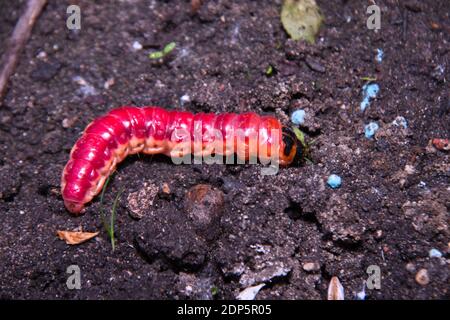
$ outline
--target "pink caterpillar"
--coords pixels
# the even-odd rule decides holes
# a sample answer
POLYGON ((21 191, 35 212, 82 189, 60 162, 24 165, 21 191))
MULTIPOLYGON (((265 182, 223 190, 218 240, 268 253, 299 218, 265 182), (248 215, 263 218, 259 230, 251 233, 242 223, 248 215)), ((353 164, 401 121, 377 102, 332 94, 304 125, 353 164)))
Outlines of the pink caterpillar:
MULTIPOLYGON (((288 127, 282 126, 279 120, 271 116, 260 116, 254 113, 237 114, 231 113, 226 113, 218 115, 210 113, 201 113, 195 114, 183 111, 171 111, 156 107, 120 107, 97 119, 90 123, 72 149, 70 154, 70 158, 63 171, 61 184, 62 194, 66 208, 72 213, 79 214, 83 209, 86 203, 90 202, 101 190, 107 178, 115 169, 117 164, 123 160, 127 155, 142 152, 148 154, 163 154, 176 157, 184 156, 176 147, 184 137, 179 132, 186 133, 193 137, 195 129, 201 131, 202 136, 200 152, 202 156, 216 154, 227 156, 234 153, 240 158, 246 160, 251 156, 255 156, 264 147, 271 151, 270 146, 275 144, 280 165, 288 165, 294 161, 300 160, 302 153, 302 147, 295 135, 288 127), (238 148, 238 141, 235 134, 239 128, 244 135, 244 149, 238 148), (209 133, 215 130, 223 137, 219 148, 215 138, 209 133), (256 139, 255 143, 251 143, 250 139, 256 139)), ((187 152, 197 154, 193 147, 189 147, 187 152)))

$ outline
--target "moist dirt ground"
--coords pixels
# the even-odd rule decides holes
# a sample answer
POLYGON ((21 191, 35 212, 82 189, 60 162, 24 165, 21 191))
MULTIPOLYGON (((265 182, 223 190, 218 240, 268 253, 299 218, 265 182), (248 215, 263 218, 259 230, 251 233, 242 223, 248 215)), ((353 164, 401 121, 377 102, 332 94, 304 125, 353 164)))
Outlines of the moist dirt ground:
MULTIPOLYGON (((291 41, 280 23, 281 1, 205 1, 197 7, 188 1, 124 1, 99 2, 81 1, 48 1, 23 52, 0 112, 0 298, 5 299, 234 299, 244 288, 265 283, 256 299, 326 299, 329 280, 336 275, 344 287, 346 299, 354 299, 365 290, 365 299, 449 299, 449 154, 430 145, 431 138, 449 138, 449 25, 450 2, 446 0, 426 1, 376 1, 381 10, 381 30, 369 30, 366 25, 368 1, 317 1, 326 19, 314 44, 291 41), (272 113, 288 125, 292 111, 302 108, 307 114, 302 129, 311 143, 312 162, 280 169, 278 175, 261 176, 261 165, 174 165, 167 156, 132 156, 121 163, 106 189, 103 206, 97 196, 82 216, 76 217, 66 212, 60 192, 60 178, 70 150, 88 123, 112 108, 124 105, 154 105, 197 112, 243 112, 272 113), (115 197, 121 191, 115 224, 116 247, 114 251, 100 219, 101 208, 109 213, 115 197), (101 233, 84 244, 70 246, 56 236, 56 230, 80 230, 101 233), (360 108, 365 77, 374 78, 381 90, 363 113, 360 108), (68 30, 66 9, 70 3, 81 7, 81 30, 68 30), (81 290, 69 290, 66 284, 70 265, 78 265, 81 273, 81 290), (173 41, 177 47, 161 61, 152 61, 147 55, 173 41), (369 266, 380 267, 380 289, 366 288, 369 266), (364 125, 375 121, 380 127, 372 139, 365 138, 364 125), (326 181, 333 172, 342 178, 341 188, 331 189, 326 181), (377 61, 377 49, 384 50, 383 61, 377 61)), ((3 50, 26 1, 0 1, 0 54, 3 50)))

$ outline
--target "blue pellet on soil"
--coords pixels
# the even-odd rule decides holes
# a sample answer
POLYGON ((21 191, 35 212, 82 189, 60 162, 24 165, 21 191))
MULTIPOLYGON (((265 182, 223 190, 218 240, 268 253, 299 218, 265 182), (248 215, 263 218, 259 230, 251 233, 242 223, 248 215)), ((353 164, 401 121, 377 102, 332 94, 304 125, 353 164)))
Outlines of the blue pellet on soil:
POLYGON ((306 113, 304 110, 300 109, 295 111, 294 111, 291 117, 291 120, 294 124, 299 125, 303 124, 306 113))
POLYGON ((370 100, 376 97, 380 89, 378 84, 374 83, 370 84, 365 84, 362 89, 363 91, 363 100, 360 105, 360 107, 361 111, 365 111, 365 110, 370 104, 370 100))
POLYGON ((379 63, 381 63, 383 60, 384 54, 383 50, 378 48, 377 51, 376 61, 379 63))
POLYGON ((342 181, 341 177, 335 174, 331 174, 328 178, 327 183, 331 188, 336 189, 334 188, 339 188, 341 185, 342 181))
POLYGON ((379 125, 375 122, 370 122, 369 124, 365 125, 364 129, 365 137, 369 139, 373 138, 373 137, 378 129, 379 129, 379 125))

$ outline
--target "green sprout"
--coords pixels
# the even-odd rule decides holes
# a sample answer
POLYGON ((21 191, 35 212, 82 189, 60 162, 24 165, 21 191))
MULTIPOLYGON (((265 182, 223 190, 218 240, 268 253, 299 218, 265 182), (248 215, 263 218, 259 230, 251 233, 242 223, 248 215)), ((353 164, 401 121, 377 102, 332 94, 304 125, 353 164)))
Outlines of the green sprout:
POLYGON ((265 73, 267 77, 268 76, 271 76, 273 74, 274 70, 273 66, 271 65, 269 65, 266 69, 265 73))
POLYGON ((368 82, 372 82, 377 80, 377 78, 375 77, 361 77, 361 80, 368 82))
POLYGON ((149 54, 149 58, 152 59, 159 59, 163 58, 175 49, 176 45, 176 43, 174 42, 170 42, 164 47, 162 51, 156 51, 149 54))
POLYGON ((219 291, 218 287, 214 286, 212 287, 211 288, 211 294, 212 296, 216 296, 218 295, 219 291))
POLYGON ((304 157, 308 162, 313 163, 313 162, 310 156, 310 148, 315 142, 316 141, 306 142, 305 135, 300 129, 294 126, 292 126, 292 129, 297 138, 300 142, 304 149, 304 157))
POLYGON ((107 221, 106 216, 104 212, 104 207, 103 202, 105 191, 109 182, 110 178, 111 177, 108 177, 103 187, 100 199, 101 205, 101 209, 100 211, 103 225, 111 241, 112 251, 116 250, 115 249, 115 231, 114 226, 117 207, 120 197, 123 191, 123 188, 118 192, 114 200, 109 220, 109 224, 107 221))

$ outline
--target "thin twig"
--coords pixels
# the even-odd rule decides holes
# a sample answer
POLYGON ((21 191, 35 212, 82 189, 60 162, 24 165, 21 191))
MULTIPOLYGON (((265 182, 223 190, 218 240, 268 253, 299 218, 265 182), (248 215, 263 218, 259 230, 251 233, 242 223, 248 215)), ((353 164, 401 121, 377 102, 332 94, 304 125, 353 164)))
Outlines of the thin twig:
POLYGON ((21 52, 26 43, 29 38, 31 31, 36 20, 47 1, 48 0, 28 0, 25 11, 19 19, 15 27, 12 35, 9 41, 9 48, 4 52, 2 67, 0 71, 0 107, 2 104, 3 98, 6 91, 8 81, 10 77, 14 72, 16 66, 21 52))

